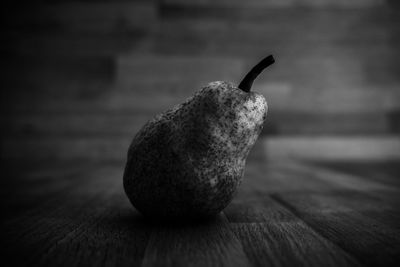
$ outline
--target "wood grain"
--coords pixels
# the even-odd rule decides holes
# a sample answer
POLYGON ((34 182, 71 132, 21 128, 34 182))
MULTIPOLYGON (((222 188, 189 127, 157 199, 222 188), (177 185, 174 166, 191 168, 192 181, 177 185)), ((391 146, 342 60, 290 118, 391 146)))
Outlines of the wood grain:
POLYGON ((225 211, 233 230, 241 241, 248 257, 254 266, 320 266, 321 264, 329 266, 359 266, 358 261, 331 242, 323 238, 298 217, 269 197, 272 192, 285 192, 311 190, 333 190, 324 183, 314 183, 311 188, 307 183, 296 183, 296 181, 285 182, 283 176, 287 176, 279 166, 271 164, 268 166, 258 161, 263 152, 258 148, 253 151, 247 167, 246 176, 238 195, 225 211), (273 184, 280 184, 278 187, 273 184))
POLYGON ((220 215, 212 221, 188 225, 169 226, 161 225, 155 228, 151 235, 144 259, 143 266, 239 266, 251 266, 244 252, 243 247, 230 228, 228 222, 224 216, 220 215))
POLYGON ((254 266, 317 266, 323 265, 332 266, 359 266, 358 262, 343 250, 320 236, 300 219, 268 197, 247 201, 243 200, 240 204, 236 201, 230 205, 226 212, 231 224, 232 229, 241 241, 248 257, 252 262, 254 266))
POLYGON ((54 199, 58 198, 60 194, 74 189, 80 182, 76 177, 86 173, 93 168, 93 164, 88 163, 84 164, 77 162, 73 164, 56 164, 53 162, 47 162, 45 168, 31 165, 40 165, 40 163, 22 164, 24 168, 14 162, 7 162, 1 169, 4 174, 4 179, 0 181, 1 191, 1 195, 3 200, 0 205, 3 209, 5 218, 15 216, 42 205, 54 199))
MULTIPOLYGON (((368 265, 393 265, 397 260, 400 243, 400 237, 396 228, 398 229, 398 198, 393 199, 391 192, 396 189, 377 183, 365 181, 357 177, 336 176, 330 176, 323 172, 319 173, 318 169, 314 169, 314 175, 309 169, 307 181, 300 174, 299 168, 295 175, 290 176, 293 181, 298 179, 298 183, 315 183, 313 192, 280 192, 271 194, 273 198, 292 212, 320 234, 354 256, 362 263, 368 265), (317 192, 319 183, 331 184, 331 190, 327 192, 317 192), (381 248, 372 255, 368 255, 376 246, 381 248), (376 197, 380 195, 381 199, 376 197)), ((281 182, 275 179, 276 184, 281 182)))
POLYGON ((113 265, 119 265, 118 262, 137 265, 141 262, 148 237, 145 226, 138 215, 133 212, 127 200, 121 191, 121 168, 109 167, 99 167, 75 178, 83 180, 71 190, 64 191, 55 198, 41 204, 19 216, 13 217, 4 222, 3 227, 8 230, 5 235, 5 243, 7 254, 14 266, 25 265, 47 265, 51 266, 55 264, 65 266, 88 264, 96 265, 109 262, 113 265), (137 226, 132 228, 132 224, 137 226))
POLYGON ((340 210, 335 203, 330 203, 327 199, 323 199, 322 196, 305 194, 297 194, 299 195, 289 196, 275 195, 274 198, 295 213, 309 225, 315 229, 320 234, 356 257, 362 263, 369 266, 375 266, 379 265, 386 266, 394 266, 399 259, 398 254, 400 247, 400 237, 397 231, 380 223, 376 220, 367 217, 357 213, 356 209, 347 206, 346 211, 340 210), (374 251, 373 255, 370 251, 374 251))
MULTIPOLYGON (((320 178, 328 172, 318 172, 318 168, 291 162, 266 162, 262 146, 257 146, 250 156, 245 178, 238 195, 224 213, 211 221, 173 224, 146 221, 130 205, 123 192, 121 184, 122 166, 118 164, 77 165, 65 172, 66 165, 54 165, 53 169, 46 167, 37 168, 29 167, 17 177, 16 183, 26 183, 26 187, 16 188, 15 184, 4 182, 8 189, 16 190, 20 196, 25 193, 24 202, 32 201, 32 205, 23 207, 16 213, 10 213, 1 226, 6 230, 2 235, 3 246, 13 266, 24 265, 96 266, 100 265, 119 266, 209 266, 319 266, 323 265, 332 266, 389 265, 397 263, 399 247, 399 227, 398 192, 383 183, 367 180, 365 186, 355 187, 354 183, 364 183, 360 178, 343 173, 350 181, 335 181, 335 176, 328 175, 326 179, 320 178)), ((10 205, 20 202, 9 198, 10 205)))

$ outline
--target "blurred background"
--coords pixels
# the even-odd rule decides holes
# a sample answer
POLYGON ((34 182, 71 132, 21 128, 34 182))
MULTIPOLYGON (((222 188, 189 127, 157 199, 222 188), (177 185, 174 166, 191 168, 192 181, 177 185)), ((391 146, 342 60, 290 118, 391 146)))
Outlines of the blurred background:
POLYGON ((3 163, 13 162, 30 164, 43 163, 47 164, 67 161, 124 162, 130 141, 143 124, 156 114, 184 100, 208 82, 222 80, 238 83, 251 67, 266 55, 273 54, 277 62, 264 72, 255 83, 253 89, 265 95, 269 104, 268 120, 254 153, 267 159, 293 159, 317 161, 354 163, 362 161, 384 164, 395 161, 400 157, 400 1, 391 0, 130 0, 80 0, 44 0, 25 3, 6 4, 2 10, 2 27, 1 128, 0 154, 3 163))

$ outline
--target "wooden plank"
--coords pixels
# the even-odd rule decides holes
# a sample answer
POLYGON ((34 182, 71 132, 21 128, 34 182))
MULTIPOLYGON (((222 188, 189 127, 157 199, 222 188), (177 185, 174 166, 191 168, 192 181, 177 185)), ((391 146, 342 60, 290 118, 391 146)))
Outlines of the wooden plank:
MULTIPOLYGON (((398 101, 400 98, 400 93, 393 88, 395 87, 378 87, 383 90, 379 93, 379 88, 357 87, 359 86, 351 87, 351 82, 348 87, 344 83, 342 87, 338 84, 338 87, 334 86, 330 87, 328 86, 317 94, 313 94, 312 91, 317 91, 317 87, 313 87, 305 93, 300 92, 303 86, 297 88, 296 93, 292 95, 291 101, 288 101, 288 105, 294 104, 293 110, 311 111, 311 110, 320 110, 324 112, 346 112, 350 113, 365 112, 372 112, 376 111, 381 112, 389 111, 398 108, 398 101), (297 99, 296 104, 294 99, 297 99), (308 105, 305 103, 311 103, 308 105)), ((323 84, 323 79, 319 81, 323 84)))
MULTIPOLYGON (((310 190, 310 182, 299 183, 292 179, 286 183, 284 179, 291 176, 284 172, 284 168, 274 163, 265 164, 265 153, 262 153, 262 147, 258 146, 252 151, 246 167, 245 177, 238 194, 230 205, 224 211, 231 224, 233 230, 242 243, 246 253, 253 266, 318 266, 322 265, 337 266, 359 266, 358 262, 351 256, 343 251, 335 245, 323 238, 301 220, 269 197, 272 192, 285 192, 310 190)), ((330 185, 323 182, 314 181, 311 187, 327 191, 333 189, 330 185)))
POLYGON ((129 32, 129 30, 138 28, 147 29, 153 25, 156 20, 156 5, 150 1, 119 1, 111 3, 105 2, 97 2, 87 3, 79 1, 70 1, 62 3, 47 3, 33 6, 28 11, 20 7, 13 10, 13 16, 8 18, 8 26, 21 29, 39 30, 73 32, 129 32))
POLYGON ((349 161, 351 162, 337 161, 333 162, 329 161, 317 162, 313 162, 312 164, 338 172, 341 172, 362 177, 369 180, 398 188, 400 187, 400 181, 398 177, 400 173, 399 167, 400 165, 398 161, 385 161, 379 160, 381 161, 349 161))
MULTIPOLYGON (((324 177, 318 170, 307 167, 302 168, 287 161, 278 164, 268 172, 264 170, 264 176, 256 180, 249 180, 257 189, 252 195, 264 196, 268 194, 315 230, 319 234, 343 249, 348 253, 356 257, 362 264, 374 266, 381 264, 386 265, 394 264, 398 258, 398 251, 400 244, 400 237, 398 233, 398 197, 393 195, 393 189, 383 184, 364 181, 356 177, 324 177), (380 251, 375 251, 375 247, 381 247, 380 251), (383 198, 377 197, 376 192, 383 192, 378 194, 383 198)), ((274 216, 266 216, 259 212, 251 218, 255 220, 274 220, 274 216)), ((245 209, 246 216, 251 216, 253 205, 259 210, 260 202, 258 205, 250 204, 245 209)), ((237 215, 233 218, 239 218, 243 215, 237 215)))
MULTIPOLYGON (((323 42, 325 44, 339 44, 355 42, 363 42, 376 44, 386 40, 385 35, 390 30, 384 26, 394 26, 397 21, 395 16, 387 16, 393 14, 389 9, 377 9, 374 14, 369 10, 363 10, 357 9, 351 10, 329 9, 322 10, 310 9, 261 9, 263 16, 257 16, 256 10, 246 9, 242 10, 241 21, 230 8, 225 9, 227 15, 233 14, 230 18, 225 16, 223 9, 216 11, 215 17, 206 17, 206 20, 200 16, 196 17, 175 16, 164 20, 158 33, 160 37, 163 36, 172 40, 180 37, 185 38, 189 41, 208 41, 212 42, 225 40, 228 47, 231 43, 241 41, 246 44, 259 41, 258 45, 278 42, 282 45, 292 46, 303 43, 308 44, 315 41, 323 42), (355 28, 357 34, 345 30, 349 27, 355 28), (287 20, 287 15, 299 23, 293 25, 292 20, 287 20), (283 42, 291 39, 292 44, 283 42), (225 33, 225 35, 218 34, 216 33, 225 33), (365 27, 366 24, 372 27, 365 27)), ((207 16, 208 13, 206 9, 203 14, 207 16)))
POLYGON ((124 113, 96 112, 83 114, 77 113, 52 113, 20 114, 4 116, 0 117, 1 129, 4 129, 4 136, 44 136, 93 136, 106 135, 118 137, 122 135, 125 136, 132 136, 150 119, 157 114, 155 109, 154 114, 150 112, 144 114, 130 113, 124 113))
POLYGON ((123 51, 128 51, 137 47, 146 35, 143 31, 133 31, 128 34, 124 33, 88 33, 84 34, 76 33, 35 33, 17 34, 13 33, 5 36, 6 41, 1 50, 8 54, 16 54, 31 58, 42 59, 50 59, 56 57, 71 57, 71 58, 95 56, 114 56, 123 51))
MULTIPOLYGON (((26 212, 17 217, 9 218, 4 222, 7 226, 12 226, 12 223, 18 221, 22 222, 21 218, 27 218, 33 216, 41 216, 46 215, 46 212, 53 212, 59 215, 59 205, 70 205, 75 208, 79 208, 79 203, 71 202, 64 202, 66 198, 72 197, 73 198, 77 198, 82 197, 82 201, 88 201, 104 193, 104 197, 108 196, 107 194, 114 194, 117 187, 122 182, 111 178, 122 174, 121 171, 122 168, 117 168, 112 165, 106 165, 102 167, 94 166, 87 161, 88 169, 84 169, 83 172, 73 173, 70 178, 69 184, 71 185, 71 189, 59 193, 55 198, 45 202, 31 210, 26 210, 26 212), (108 188, 111 191, 106 194, 108 188)), ((43 190, 43 194, 52 193, 44 191, 43 190)), ((57 177, 51 177, 56 180, 60 178, 57 177)), ((63 168, 67 168, 68 164, 63 166, 63 168)), ((25 176, 21 179, 25 177, 29 178, 29 176, 25 176)))
POLYGON ((264 146, 267 152, 267 158, 272 160, 285 158, 300 159, 339 160, 384 159, 395 159, 400 157, 400 139, 395 136, 361 136, 345 137, 321 136, 307 137, 303 136, 293 137, 273 137, 266 139, 264 146))
POLYGON ((312 166, 303 164, 292 163, 285 168, 293 173, 299 172, 309 176, 313 176, 319 180, 345 188, 349 190, 361 191, 367 193, 371 193, 375 191, 384 191, 388 193, 397 191, 397 189, 379 182, 374 181, 370 181, 361 176, 352 175, 340 172, 331 171, 317 166, 312 166))
MULTIPOLYGON (((366 8, 347 8, 339 7, 329 8, 331 7, 321 9, 312 7, 297 8, 301 5, 293 6, 288 6, 283 8, 276 6, 260 6, 254 7, 249 5, 245 5, 249 2, 241 2, 242 6, 236 5, 231 3, 225 6, 219 5, 214 1, 212 4, 197 5, 192 3, 166 3, 164 0, 159 7, 159 14, 163 20, 165 18, 171 19, 176 18, 182 18, 225 19, 234 19, 255 21, 253 20, 262 21, 271 18, 271 13, 275 13, 279 14, 280 12, 295 13, 294 10, 298 12, 331 13, 335 12, 343 14, 352 12, 356 13, 369 11, 372 9, 366 8)), ((389 5, 378 6, 373 8, 377 12, 373 15, 377 15, 381 12, 387 12, 392 15, 396 12, 392 9, 386 7, 389 5)), ((283 1, 279 1, 279 3, 283 3, 283 1)))
MULTIPOLYGON (((293 112, 274 110, 268 114, 268 121, 265 127, 268 131, 268 127, 274 125, 276 128, 276 133, 282 135, 347 135, 380 135, 390 133, 386 114, 377 112, 373 113, 347 113, 343 112, 337 113, 330 113, 320 112, 316 113, 306 112, 293 112)), ((264 95, 268 96, 269 103, 273 103, 275 108, 278 109, 279 102, 275 101, 276 97, 266 94, 264 95)))
POLYGON ((102 263, 111 264, 140 264, 148 238, 148 232, 135 214, 126 198, 120 190, 122 181, 122 168, 106 167, 95 169, 84 175, 75 178, 82 182, 72 190, 60 194, 58 198, 28 211, 24 214, 8 220, 3 224, 3 228, 7 229, 5 237, 1 240, 6 244, 7 256, 16 264, 32 265, 43 264, 69 266, 76 266, 82 264, 89 266, 97 266, 102 263))
POLYGON ((141 88, 157 90, 157 92, 162 92, 170 88, 174 91, 169 91, 170 93, 179 94, 183 91, 194 92, 210 82, 218 80, 234 81, 243 75, 242 62, 233 58, 225 57, 178 56, 166 56, 144 55, 135 53, 133 54, 123 55, 119 57, 117 65, 117 87, 122 89, 127 88, 141 88))
POLYGON ((134 135, 133 133, 132 136, 124 136, 118 137, 108 136, 86 137, 82 136, 72 137, 46 137, 46 136, 30 138, 3 138, 2 143, 1 154, 4 159, 28 159, 30 158, 46 160, 51 159, 63 160, 70 159, 81 159, 102 160, 106 159, 111 160, 125 160, 128 147, 134 135))
MULTIPOLYGON (((319 168, 301 167, 297 165, 287 174, 299 179, 299 183, 304 183, 304 177, 308 177, 307 182, 310 186, 314 185, 314 190, 307 190, 308 193, 320 196, 325 200, 336 205, 336 210, 346 212, 351 211, 355 214, 360 214, 387 226, 396 229, 400 229, 400 212, 397 205, 400 203, 400 198, 398 194, 398 189, 375 181, 371 181, 361 176, 350 175, 343 173, 337 173, 323 171, 319 168), (330 186, 330 190, 322 189, 320 183, 324 183, 330 186)), ((286 194, 286 192, 277 192, 277 194, 286 194)))
POLYGON ((252 266, 321 266, 322 263, 325 266, 360 266, 356 261, 336 247, 332 246, 330 242, 313 233, 308 232, 308 226, 304 227, 303 223, 298 224, 294 223, 268 224, 252 223, 254 224, 233 224, 232 227, 242 242, 248 256, 252 261, 252 266), (307 234, 303 235, 304 231, 307 234))
MULTIPOLYGON (((237 199, 253 200, 266 197, 267 194, 279 195, 314 194, 323 196, 331 202, 335 202, 336 208, 345 211, 352 209, 356 212, 393 228, 399 229, 400 213, 398 209, 399 198, 397 189, 376 181, 371 181, 360 176, 349 175, 344 173, 328 173, 317 168, 301 164, 297 164, 286 160, 282 162, 270 161, 267 168, 257 161, 251 158, 247 165, 246 172, 246 176, 237 199)), ((260 146, 255 148, 260 150, 260 146)))
POLYGON ((0 110, 5 114, 12 116, 12 114, 41 113, 51 113, 60 114, 82 112, 86 114, 92 114, 98 112, 106 112, 110 114, 124 113, 150 114, 154 115, 165 110, 169 109, 185 100, 189 97, 193 95, 197 88, 194 88, 181 95, 172 95, 167 92, 157 92, 157 97, 153 97, 155 92, 144 92, 133 90, 118 90, 103 83, 90 84, 82 89, 83 85, 64 88, 63 84, 56 87, 58 90, 53 89, 45 90, 40 93, 33 90, 12 91, 8 93, 3 92, 0 96, 4 96, 1 100, 0 110), (60 88, 65 89, 65 91, 59 91, 60 88))
POLYGON ((189 225, 171 226, 160 225, 154 228, 150 238, 142 266, 239 266, 251 266, 239 241, 232 232, 226 219, 222 214, 215 219, 209 222, 189 225))
POLYGON ((83 174, 93 167, 93 163, 88 162, 84 163, 80 162, 57 164, 47 160, 43 167, 43 160, 41 168, 36 166, 32 168, 29 164, 41 165, 39 161, 34 163, 31 159, 29 163, 20 158, 17 162, 7 161, 1 167, 4 179, 0 182, 1 188, 1 195, 3 199, 1 206, 3 210, 4 219, 19 215, 29 210, 41 205, 58 197, 60 193, 63 193, 75 188, 79 182, 75 177, 83 174), (20 169, 23 165, 23 170, 20 169))
POLYGON ((379 265, 386 266, 395 266, 399 260, 400 238, 398 231, 392 228, 382 224, 375 220, 362 215, 356 212, 356 209, 347 206, 344 211, 337 207, 336 203, 332 202, 320 195, 300 194, 292 195, 280 194, 273 197, 288 208, 324 237, 333 242, 349 253, 353 255, 362 263, 368 266, 375 266, 379 265))
POLYGON ((321 237, 310 229, 307 225, 300 221, 294 222, 288 222, 267 223, 234 223, 231 227, 241 241, 248 257, 252 262, 252 266, 321 266, 322 263, 325 266, 361 266, 356 260, 328 241, 321 237))
POLYGON ((388 117, 388 119, 391 131, 396 133, 400 133, 400 110, 399 109, 389 112, 388 117))
POLYGON ((111 82, 113 78, 114 68, 114 62, 112 58, 105 56, 90 56, 80 55, 76 56, 72 55, 67 56, 43 57, 30 57, 29 55, 20 57, 10 56, 4 60, 7 67, 4 72, 5 76, 3 80, 3 86, 9 88, 7 98, 9 99, 16 87, 19 91, 35 93, 31 91, 36 91, 36 98, 45 97, 37 92, 50 91, 55 91, 56 88, 62 91, 80 90, 89 84, 102 88, 99 84, 107 84, 111 82))
MULTIPOLYGON (((45 74, 55 70, 61 72, 63 71, 69 74, 80 71, 83 72, 86 70, 93 70, 99 72, 104 75, 108 73, 112 73, 113 64, 113 60, 107 56, 81 55, 76 55, 70 54, 68 55, 51 57, 31 56, 9 56, 5 58, 5 62, 8 68, 6 74, 9 75, 17 75, 25 72, 37 74, 40 73, 45 74)), ((85 72, 87 76, 91 73, 85 72)))
MULTIPOLYGON (((349 1, 322 0, 317 2, 316 1, 304 0, 299 1, 295 0, 252 0, 244 2, 239 0, 229 1, 231 0, 220 0, 216 1, 208 0, 191 0, 190 5, 196 6, 231 7, 229 6, 248 7, 256 8, 271 7, 290 7, 294 6, 319 7, 324 7, 357 8, 382 6, 386 2, 379 0, 358 0, 349 2, 349 1)), ((183 0, 162 0, 163 3, 174 5, 187 5, 187 1, 183 0)))
POLYGON ((42 258, 40 264, 51 266, 98 266, 103 264, 110 266, 140 266, 144 256, 145 250, 150 234, 150 229, 141 216, 132 207, 124 194, 121 191, 118 196, 112 197, 108 200, 111 204, 107 204, 101 212, 97 212, 87 221, 83 223, 63 238, 57 241, 55 245, 50 248, 42 258))
MULTIPOLYGON (((250 154, 249 159, 246 165, 244 180, 240 188, 238 196, 234 201, 242 199, 251 200, 263 199, 269 194, 279 193, 306 192, 323 192, 338 191, 343 188, 335 184, 317 179, 303 170, 292 171, 287 167, 292 164, 290 160, 277 158, 273 159, 267 159, 267 154, 265 151, 255 159, 255 155, 250 154)), ((263 148, 262 143, 266 140, 259 140, 259 145, 252 148, 252 153, 261 154, 256 150, 262 150, 263 148)))
POLYGON ((347 212, 350 208, 354 213, 363 215, 395 229, 400 229, 400 211, 398 207, 400 200, 398 187, 394 187, 381 182, 367 179, 365 176, 356 175, 323 169, 319 167, 296 164, 292 164, 287 168, 294 173, 302 173, 307 176, 315 178, 310 180, 322 181, 333 185, 331 192, 327 192, 322 195, 323 199, 335 205, 338 210, 347 212), (334 187, 343 189, 338 190, 334 187))

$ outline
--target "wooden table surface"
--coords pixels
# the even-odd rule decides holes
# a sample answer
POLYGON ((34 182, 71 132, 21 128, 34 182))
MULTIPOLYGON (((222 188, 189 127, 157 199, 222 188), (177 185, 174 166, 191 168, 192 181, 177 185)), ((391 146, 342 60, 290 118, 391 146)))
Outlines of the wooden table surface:
POLYGON ((2 222, 2 249, 4 262, 9 262, 9 266, 397 266, 400 261, 400 197, 399 162, 351 163, 309 163, 293 161, 266 162, 262 152, 257 147, 248 160, 245 178, 235 199, 218 217, 208 222, 174 225, 147 222, 129 203, 122 189, 123 162, 67 162, 34 164, 8 163, 2 168, 7 175, 1 181, 2 201, 4 218, 2 222))

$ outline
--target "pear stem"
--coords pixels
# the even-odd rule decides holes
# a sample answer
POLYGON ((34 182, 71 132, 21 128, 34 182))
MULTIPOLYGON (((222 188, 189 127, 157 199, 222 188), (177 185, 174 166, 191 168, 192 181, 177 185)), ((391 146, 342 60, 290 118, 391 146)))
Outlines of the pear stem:
POLYGON ((269 66, 275 62, 275 60, 272 55, 269 55, 269 56, 265 58, 256 65, 250 71, 244 78, 239 85, 240 86, 237 87, 245 92, 250 92, 253 82, 262 71, 269 66))

